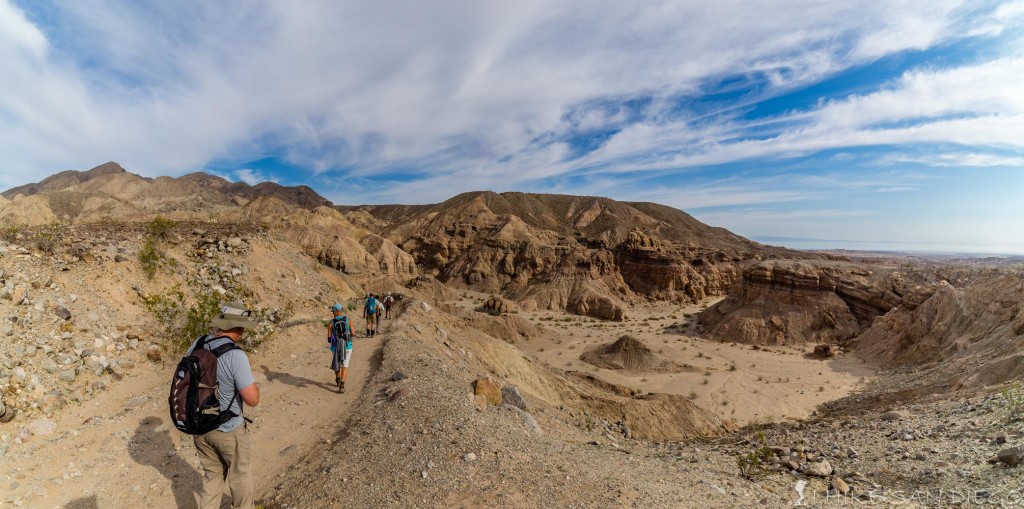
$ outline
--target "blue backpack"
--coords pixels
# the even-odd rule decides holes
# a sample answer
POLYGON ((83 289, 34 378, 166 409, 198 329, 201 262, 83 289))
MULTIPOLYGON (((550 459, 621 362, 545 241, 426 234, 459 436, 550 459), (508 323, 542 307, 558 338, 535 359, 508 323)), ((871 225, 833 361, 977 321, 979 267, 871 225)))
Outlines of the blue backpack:
POLYGON ((366 309, 370 315, 376 314, 378 303, 375 297, 369 297, 366 303, 366 309))

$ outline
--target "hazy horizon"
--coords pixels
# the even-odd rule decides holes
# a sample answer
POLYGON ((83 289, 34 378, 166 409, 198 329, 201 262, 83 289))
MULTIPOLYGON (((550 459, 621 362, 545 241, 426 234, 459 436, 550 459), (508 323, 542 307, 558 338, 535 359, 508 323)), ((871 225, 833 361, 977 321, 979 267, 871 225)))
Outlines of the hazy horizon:
POLYGON ((146 177, 204 171, 236 181, 307 185, 336 203, 435 203, 461 192, 481 189, 605 196, 622 201, 652 201, 684 210, 702 221, 749 237, 842 238, 854 242, 899 239, 909 245, 1024 246, 1024 57, 1024 0, 815 2, 800 5, 750 2, 623 2, 528 1, 505 5, 453 0, 442 4, 260 0, 247 3, 0 0, 0 53, 6 65, 0 89, 0 187, 11 188, 67 169, 84 170, 111 159, 146 177))

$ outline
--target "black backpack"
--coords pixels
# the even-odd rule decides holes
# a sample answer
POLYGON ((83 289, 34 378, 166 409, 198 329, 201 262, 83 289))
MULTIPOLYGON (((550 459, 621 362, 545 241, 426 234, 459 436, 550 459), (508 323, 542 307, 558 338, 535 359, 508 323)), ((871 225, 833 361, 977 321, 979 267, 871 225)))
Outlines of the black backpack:
MULTIPOLYGON (((208 351, 204 346, 219 337, 204 336, 197 339, 195 348, 179 362, 172 379, 169 400, 171 421, 177 429, 187 434, 200 435, 210 432, 238 414, 228 410, 221 412, 217 394, 217 370, 218 358, 229 351, 240 348, 232 341, 208 351)), ((239 397, 236 390, 235 398, 239 397)))

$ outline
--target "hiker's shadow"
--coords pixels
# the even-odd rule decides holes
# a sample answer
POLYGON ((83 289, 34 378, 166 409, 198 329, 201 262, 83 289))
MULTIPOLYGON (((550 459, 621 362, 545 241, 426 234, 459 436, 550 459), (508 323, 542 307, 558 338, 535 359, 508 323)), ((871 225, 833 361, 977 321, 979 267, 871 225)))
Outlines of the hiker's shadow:
POLYGON ((298 388, 303 388, 307 386, 316 386, 332 392, 336 392, 336 386, 322 382, 311 380, 307 378, 293 375, 288 373, 272 371, 267 365, 260 365, 261 369, 268 382, 278 381, 298 388))
POLYGON ((171 428, 163 423, 162 419, 155 417, 146 417, 140 421, 131 440, 128 444, 128 450, 133 460, 142 465, 152 466, 170 481, 176 504, 179 509, 196 507, 197 503, 194 493, 201 487, 202 477, 195 467, 183 458, 176 449, 170 433, 171 428))

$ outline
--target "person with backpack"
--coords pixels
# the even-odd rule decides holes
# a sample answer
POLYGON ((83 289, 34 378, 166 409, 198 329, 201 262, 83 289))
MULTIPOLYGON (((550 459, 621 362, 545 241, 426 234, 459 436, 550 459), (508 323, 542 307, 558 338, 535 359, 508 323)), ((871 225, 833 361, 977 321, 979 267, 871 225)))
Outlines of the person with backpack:
POLYGON ((386 319, 390 319, 390 311, 394 303, 394 299, 391 293, 389 291, 384 298, 384 309, 385 313, 384 318, 386 319))
POLYGON ((176 370, 170 393, 171 420, 178 429, 194 436, 194 443, 204 471, 204 475, 199 504, 199 509, 219 509, 226 483, 231 496, 233 509, 252 509, 254 505, 253 483, 251 472, 253 449, 250 436, 243 413, 244 406, 256 407, 260 401, 260 390, 254 379, 248 357, 237 344, 246 329, 254 327, 256 322, 244 304, 234 302, 223 305, 212 323, 215 333, 199 337, 188 350, 176 370))
POLYGON ((377 315, 379 310, 380 304, 376 298, 374 293, 369 293, 364 306, 364 317, 366 320, 366 331, 367 337, 375 336, 377 325, 377 315))
POLYGON ((343 315, 343 305, 335 303, 331 308, 333 317, 331 322, 328 326, 329 331, 328 340, 332 354, 331 370, 335 372, 335 380, 340 392, 345 393, 345 383, 352 352, 352 335, 350 325, 347 317, 343 315))

